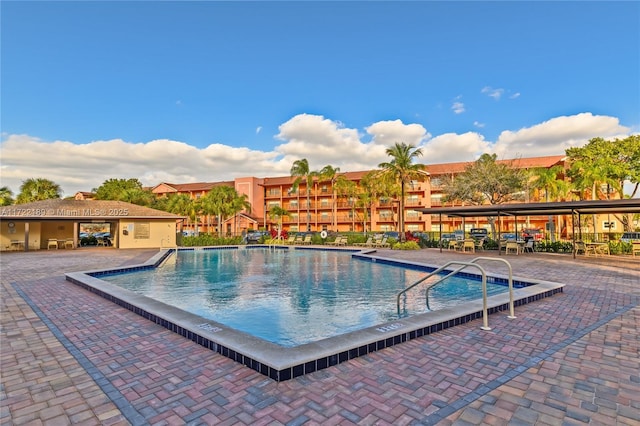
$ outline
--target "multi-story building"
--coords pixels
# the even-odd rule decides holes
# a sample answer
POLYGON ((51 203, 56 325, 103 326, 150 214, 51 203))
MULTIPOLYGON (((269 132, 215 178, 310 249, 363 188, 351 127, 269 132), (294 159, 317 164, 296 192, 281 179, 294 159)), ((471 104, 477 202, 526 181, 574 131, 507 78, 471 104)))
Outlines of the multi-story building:
MULTIPOLYGON (((224 185, 234 187, 239 194, 245 194, 252 208, 232 218, 227 218, 219 229, 228 234, 239 234, 242 230, 266 228, 271 230, 281 222, 284 230, 291 231, 385 231, 397 230, 400 204, 397 198, 382 198, 364 207, 356 197, 339 194, 336 186, 330 181, 315 179, 308 189, 304 178, 296 188, 294 176, 275 177, 245 177, 223 182, 206 182, 182 184, 162 183, 151 189, 156 195, 169 195, 177 193, 184 193, 195 199, 202 197, 215 186, 224 185), (273 206, 280 206, 289 213, 281 218, 269 218, 269 212, 273 206)), ((442 187, 444 180, 463 172, 470 162, 457 162, 438 164, 424 164, 429 176, 422 181, 414 181, 405 187, 404 214, 405 230, 422 232, 439 231, 440 227, 439 217, 421 213, 418 209, 444 206, 442 187)), ((514 167, 526 169, 564 165, 564 155, 500 161, 508 162, 514 167)), ((442 221, 442 231, 450 231, 461 228, 461 220, 445 217, 442 221)), ((359 186, 362 179, 369 171, 339 173, 343 177, 359 186)), ((527 226, 544 228, 548 217, 525 217, 527 226)), ((465 227, 487 227, 486 218, 478 218, 472 223, 466 223, 465 227)), ((524 201, 540 201, 534 194, 533 198, 524 201)), ((200 218, 199 223, 204 224, 205 218, 200 218)))

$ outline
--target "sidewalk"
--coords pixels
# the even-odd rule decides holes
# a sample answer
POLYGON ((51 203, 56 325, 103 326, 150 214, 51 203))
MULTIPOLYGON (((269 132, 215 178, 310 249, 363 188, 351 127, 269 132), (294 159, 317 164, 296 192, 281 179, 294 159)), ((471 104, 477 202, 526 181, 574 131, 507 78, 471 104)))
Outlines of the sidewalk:
MULTIPOLYGON (((566 283, 564 293, 516 308, 516 320, 498 314, 490 317, 492 331, 481 331, 479 320, 398 345, 295 379, 277 383, 254 371, 183 338, 64 280, 63 272, 136 264, 156 253, 152 250, 118 250, 107 248, 1 254, 0 265, 2 287, 0 345, 1 354, 0 425, 142 425, 217 424, 275 425, 543 424, 639 425, 640 417, 640 259, 610 257, 573 259, 568 255, 531 254, 505 257, 513 265, 514 275, 566 283)), ((382 255, 437 265, 473 255, 427 249, 418 252, 381 250, 382 255)), ((487 264, 488 271, 505 273, 499 262, 487 264)))

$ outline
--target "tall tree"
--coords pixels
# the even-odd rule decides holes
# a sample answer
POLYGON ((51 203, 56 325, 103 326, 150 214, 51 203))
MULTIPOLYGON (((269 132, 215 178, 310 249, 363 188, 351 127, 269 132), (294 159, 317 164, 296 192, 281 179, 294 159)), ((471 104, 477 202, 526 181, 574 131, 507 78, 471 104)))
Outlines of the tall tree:
MULTIPOLYGON (((343 175, 338 175, 335 182, 335 190, 338 197, 343 197, 346 201, 351 210, 351 229, 355 231, 355 222, 357 205, 356 201, 358 196, 359 191, 358 186, 354 181, 348 179, 343 175)), ((366 231, 366 228, 363 230, 366 231)))
POLYGON ((2 186, 4 187, 0 187, 0 206, 6 206, 10 205, 14 203, 12 191, 6 186, 2 186))
POLYGON ((294 191, 298 191, 300 183, 304 182, 306 186, 306 195, 307 203, 306 207, 307 211, 307 231, 311 231, 311 209, 310 211, 311 204, 310 200, 311 190, 313 186, 314 180, 318 173, 310 170, 309 164, 307 159, 303 158, 294 162, 290 170, 290 175, 296 178, 293 183, 293 187, 294 191))
POLYGON ((278 205, 273 205, 269 210, 268 214, 271 220, 276 220, 278 223, 278 230, 276 239, 282 239, 282 218, 289 215, 289 212, 285 209, 278 205))
MULTIPOLYGON (((515 168, 513 162, 497 163, 497 155, 485 153, 476 161, 466 166, 464 172, 455 176, 450 180, 444 180, 442 186, 444 194, 443 201, 458 201, 475 205, 492 204, 503 204, 508 202, 522 199, 522 191, 525 187, 527 176, 524 170, 515 168)), ((495 217, 488 217, 494 236, 495 234, 495 217)))
MULTIPOLYGON (((548 202, 552 200, 556 201, 557 200, 566 197, 570 190, 570 186, 568 182, 563 179, 564 167, 557 165, 550 168, 539 167, 532 170, 532 178, 531 187, 544 192, 545 201, 548 202)), ((551 240, 555 242, 555 232, 553 232, 553 215, 548 215, 548 228, 551 236, 551 240)))
POLYGON ((412 163, 419 157, 423 155, 422 148, 416 148, 414 145, 403 143, 395 143, 393 146, 386 149, 386 154, 392 158, 391 161, 381 163, 377 166, 382 169, 381 175, 391 175, 400 185, 399 222, 400 241, 404 241, 404 214, 405 188, 407 184, 414 180, 424 180, 428 174, 424 169, 424 165, 412 163))
POLYGON ((117 179, 114 178, 106 180, 100 187, 92 189, 97 200, 106 200, 123 201, 139 205, 149 206, 153 203, 154 195, 150 190, 144 189, 142 184, 137 178, 123 179, 117 179))
MULTIPOLYGON (((166 211, 183 216, 186 216, 188 221, 191 220, 195 220, 195 210, 194 201, 187 194, 181 193, 169 196, 166 206, 166 211)), ((181 222, 181 232, 183 228, 183 224, 181 222)))
POLYGON ((36 201, 40 201, 50 199, 57 199, 61 198, 61 189, 59 185, 45 178, 31 178, 24 181, 23 182, 20 188, 20 192, 17 197, 16 204, 22 204, 36 201))
POLYGON ((332 226, 333 230, 337 231, 337 207, 336 202, 337 194, 336 190, 335 185, 336 180, 340 171, 340 167, 334 167, 330 165, 327 165, 318 172, 319 182, 328 182, 331 184, 332 196, 332 226))
POLYGON ((235 188, 224 185, 214 187, 202 199, 203 213, 208 214, 213 214, 217 215, 218 231, 222 235, 222 227, 223 223, 228 217, 233 216, 242 211, 251 209, 251 205, 247 200, 247 196, 244 194, 240 195, 235 188))

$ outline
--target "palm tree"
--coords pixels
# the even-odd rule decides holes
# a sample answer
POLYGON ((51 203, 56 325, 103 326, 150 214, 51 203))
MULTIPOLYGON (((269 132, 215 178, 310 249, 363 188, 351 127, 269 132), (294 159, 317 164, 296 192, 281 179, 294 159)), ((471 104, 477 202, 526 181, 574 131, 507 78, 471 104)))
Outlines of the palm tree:
POLYGON ((333 221, 332 226, 334 231, 337 231, 337 219, 336 192, 335 183, 337 178, 340 171, 339 167, 334 167, 330 165, 327 165, 318 172, 319 180, 321 182, 330 182, 332 190, 332 217, 333 221))
MULTIPOLYGON (((536 168, 532 170, 533 178, 532 186, 534 189, 543 190, 545 195, 545 202, 549 202, 551 199, 556 200, 559 198, 565 197, 569 191, 569 185, 565 180, 557 178, 565 169, 561 166, 557 165, 550 168, 536 168)), ((553 215, 548 215, 548 228, 551 235, 551 241, 555 241, 555 232, 553 232, 553 215)))
POLYGON ((223 233, 222 226, 225 219, 232 214, 232 204, 237 195, 235 188, 228 186, 216 186, 208 193, 203 197, 207 206, 208 211, 217 216, 218 232, 220 236, 223 233))
POLYGON ((291 176, 296 178, 293 183, 293 190, 297 191, 301 182, 305 182, 306 186, 307 210, 307 231, 311 231, 310 195, 314 180, 318 173, 310 170, 308 160, 306 159, 302 159, 294 161, 290 171, 291 176))
POLYGON ((41 178, 31 178, 24 181, 23 182, 20 188, 20 192, 16 200, 16 204, 21 204, 50 199, 57 199, 61 198, 61 190, 59 185, 47 179, 41 178))
MULTIPOLYGON (((194 210, 193 205, 193 201, 187 194, 181 193, 170 196, 167 202, 166 207, 168 212, 180 215, 187 216, 187 220, 191 219, 191 214, 194 210)), ((183 229, 183 223, 181 223, 181 233, 183 229)))
POLYGON ((414 159, 423 155, 422 148, 417 148, 413 145, 402 142, 386 149, 386 154, 393 159, 389 162, 383 162, 378 165, 382 170, 379 175, 386 176, 392 176, 394 180, 400 184, 399 223, 400 240, 404 242, 404 208, 405 186, 413 180, 423 180, 428 174, 424 169, 423 165, 413 163, 414 159))
POLYGON ((356 201, 359 192, 357 183, 348 179, 343 175, 338 175, 335 181, 335 190, 338 196, 346 198, 351 209, 351 215, 352 223, 351 227, 355 232, 355 224, 356 210, 357 206, 356 201))
POLYGON ((13 194, 11 190, 6 186, 2 186, 4 187, 0 187, 0 206, 7 206, 13 204, 14 200, 13 199, 13 194))
POLYGON ((290 213, 279 205, 273 205, 270 209, 268 214, 271 219, 278 221, 278 231, 276 239, 281 239, 282 223, 282 216, 286 216, 290 213))
MULTIPOLYGON (((236 192, 235 197, 231 200, 229 212, 235 217, 239 213, 243 211, 251 211, 251 204, 248 200, 248 196, 245 194, 240 194, 236 192)), ((237 223, 234 218, 234 233, 237 234, 237 223)))

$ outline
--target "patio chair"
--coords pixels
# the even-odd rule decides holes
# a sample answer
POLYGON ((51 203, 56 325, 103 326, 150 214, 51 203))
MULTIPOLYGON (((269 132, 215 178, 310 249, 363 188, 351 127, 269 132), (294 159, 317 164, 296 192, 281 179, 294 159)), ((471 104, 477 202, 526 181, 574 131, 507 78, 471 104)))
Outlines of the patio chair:
POLYGON ((448 243, 448 249, 451 250, 457 250, 457 241, 455 240, 450 240, 448 243))
POLYGON ((523 247, 523 252, 528 252, 533 253, 534 251, 534 241, 532 240, 528 240, 523 247))
POLYGON ((53 248, 57 250, 59 248, 57 239, 48 239, 47 250, 51 249, 53 248))
POLYGON ((462 251, 465 252, 470 251, 468 252, 475 253, 475 242, 472 238, 471 240, 464 240, 462 247, 462 251))
POLYGON ((512 252, 517 255, 519 254, 520 250, 517 242, 515 241, 507 241, 506 244, 505 249, 505 253, 508 254, 512 252))
POLYGON ((477 239, 476 241, 475 239, 474 245, 475 251, 482 251, 484 248, 484 239, 477 239))
POLYGON ((307 234, 304 238, 301 244, 306 245, 311 245, 312 243, 312 236, 309 234, 307 234))
POLYGON ((633 241, 632 244, 632 256, 636 257, 636 254, 640 255, 640 241, 633 241))

